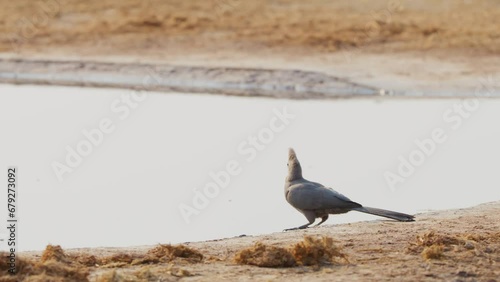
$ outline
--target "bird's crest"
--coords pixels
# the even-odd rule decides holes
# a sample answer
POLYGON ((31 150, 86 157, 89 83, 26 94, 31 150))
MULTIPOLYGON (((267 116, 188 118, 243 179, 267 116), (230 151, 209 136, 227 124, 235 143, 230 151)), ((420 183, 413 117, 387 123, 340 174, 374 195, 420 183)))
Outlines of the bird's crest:
POLYGON ((302 172, 301 167, 295 152, 293 148, 289 148, 288 170, 288 174, 287 178, 290 182, 291 181, 303 178, 302 177, 302 172))
POLYGON ((298 160, 295 152, 293 148, 289 148, 289 155, 288 153, 289 159, 290 161, 294 160, 298 160))

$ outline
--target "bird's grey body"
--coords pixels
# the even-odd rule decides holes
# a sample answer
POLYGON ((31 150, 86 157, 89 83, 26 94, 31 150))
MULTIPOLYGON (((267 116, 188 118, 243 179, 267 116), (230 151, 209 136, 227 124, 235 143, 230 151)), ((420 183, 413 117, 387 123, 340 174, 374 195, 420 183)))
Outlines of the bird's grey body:
POLYGON ((360 204, 352 201, 345 196, 330 188, 326 187, 321 184, 307 180, 302 177, 302 172, 300 164, 293 149, 289 149, 288 174, 285 183, 285 198, 289 203, 306 217, 309 222, 299 227, 287 229, 287 230, 300 229, 306 228, 314 222, 316 218, 322 218, 322 221, 315 226, 319 225, 327 220, 329 214, 339 214, 346 213, 352 210, 377 215, 401 221, 413 221, 414 217, 410 215, 376 208, 364 207, 360 204))

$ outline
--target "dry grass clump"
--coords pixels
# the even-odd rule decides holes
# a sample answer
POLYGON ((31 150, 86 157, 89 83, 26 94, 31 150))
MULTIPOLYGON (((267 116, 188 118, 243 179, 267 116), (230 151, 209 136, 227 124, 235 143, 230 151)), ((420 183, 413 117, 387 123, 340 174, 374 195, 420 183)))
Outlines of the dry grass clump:
POLYGON ((203 261, 203 255, 198 251, 183 245, 178 245, 174 246, 169 244, 165 245, 160 245, 148 251, 143 257, 135 256, 123 253, 118 254, 102 259, 102 264, 106 267, 121 267, 129 264, 134 265, 150 263, 151 264, 155 264, 165 262, 169 262, 179 258, 183 259, 183 261, 191 263, 197 263, 203 261))
POLYGON ((347 256, 343 253, 342 253, 340 248, 334 244, 334 240, 332 238, 324 236, 320 238, 316 238, 309 236, 305 236, 303 241, 300 242, 295 245, 292 250, 292 253, 298 263, 302 265, 319 265, 327 263, 337 263, 337 258, 341 258, 348 263, 347 256))
POLYGON ((420 253, 424 259, 440 259, 444 258, 444 253, 450 245, 459 245, 463 241, 455 236, 453 236, 438 234, 434 231, 430 231, 418 236, 417 234, 416 241, 411 243, 410 247, 408 247, 409 251, 413 253, 420 253))
POLYGON ((81 265, 89 267, 98 266, 101 262, 101 261, 97 259, 94 255, 81 254, 77 255, 71 256, 71 258, 81 265))
MULTIPOLYGON (((177 258, 181 258, 189 262, 199 262, 203 259, 203 255, 198 251, 182 245, 177 246, 167 245, 160 245, 149 251, 144 258, 138 258, 138 256, 125 253, 120 253, 110 256, 102 258, 97 258, 92 255, 83 254, 71 255, 67 255, 60 246, 48 245, 44 251, 39 261, 27 260, 17 257, 16 262, 17 275, 8 275, 9 266, 6 260, 0 260, 0 282, 21 281, 88 281, 89 267, 100 266, 104 268, 112 268, 149 262, 159 263, 160 262, 171 261, 177 258)), ((192 276, 188 270, 171 266, 153 270, 148 267, 144 267, 135 272, 131 273, 126 271, 111 271, 98 278, 98 281, 157 281, 163 278, 157 275, 181 277, 192 276)), ((2 253, 1 257, 7 257, 7 253, 2 253)))
POLYGON ((72 260, 81 265, 90 267, 95 266, 105 268, 116 268, 125 267, 129 265, 150 264, 155 264, 165 262, 169 262, 178 258, 182 258, 183 262, 194 263, 201 262, 204 256, 198 251, 183 245, 179 245, 175 246, 171 245, 158 245, 158 246, 150 250, 143 256, 125 253, 119 253, 109 256, 101 258, 95 258, 97 257, 83 254, 71 256, 72 260))
POLYGON ((180 245, 174 246, 169 244, 165 245, 160 244, 156 247, 152 249, 147 252, 144 258, 138 259, 133 261, 132 264, 156 263, 163 262, 169 262, 177 258, 180 258, 190 263, 197 263, 203 261, 203 255, 197 250, 188 247, 184 245, 180 245))
POLYGON ((500 232, 487 233, 483 234, 471 233, 448 235, 439 234, 434 231, 429 231, 422 235, 418 235, 415 242, 410 243, 408 250, 414 253, 421 253, 422 257, 426 259, 441 259, 445 257, 444 253, 451 250, 455 250, 456 252, 460 252, 470 250, 474 250, 478 246, 485 248, 500 241, 500 232))
POLYGON ((98 264, 104 266, 102 267, 109 268, 122 267, 131 264, 134 260, 135 259, 133 256, 126 253, 119 253, 106 257, 102 258, 98 264))
POLYGON ((23 277, 25 277, 34 271, 34 262, 18 257, 16 257, 16 266, 17 274, 13 275, 9 274, 8 271, 10 267, 7 261, 8 253, 4 252, 0 252, 0 257, 3 259, 0 259, 0 281, 4 282, 11 281, 19 281, 23 277))
POLYGON ((53 260, 48 260, 50 261, 43 262, 36 264, 36 269, 38 273, 46 275, 50 277, 50 279, 44 280, 39 281, 51 281, 57 279, 62 278, 66 281, 88 281, 87 277, 89 273, 88 269, 76 266, 76 267, 72 266, 53 260))
POLYGON ((417 245, 426 247, 434 245, 442 245, 447 246, 452 245, 456 245, 460 244, 461 240, 459 238, 446 235, 437 234, 433 231, 430 231, 422 235, 418 235, 417 238, 417 245))
POLYGON ((490 233, 480 234, 476 234, 468 233, 464 234, 463 237, 464 239, 473 241, 477 242, 481 242, 494 243, 500 242, 500 232, 492 232, 490 233))
POLYGON ((425 247, 421 253, 422 257, 426 259, 441 259, 443 256, 444 249, 442 245, 430 245, 432 246, 425 247))
POLYGON ((241 264, 253 265, 261 267, 291 267, 296 265, 295 259, 289 250, 280 247, 270 246, 265 245, 259 241, 252 247, 243 250, 236 254, 235 259, 234 259, 236 263, 241 264))
POLYGON ((346 254, 342 253, 340 248, 334 244, 334 239, 324 236, 320 238, 316 238, 309 236, 305 236, 304 240, 288 248, 284 248, 264 245, 263 243, 258 242, 253 247, 243 250, 236 254, 235 258, 235 262, 239 264, 244 264, 255 265, 261 267, 291 267, 297 265, 305 265, 305 266, 337 263, 337 258, 341 258, 346 262, 348 262, 346 254))
MULTIPOLYGON (((89 276, 88 268, 77 265, 73 265, 68 257, 64 252, 60 246, 48 245, 44 251, 39 261, 26 260, 19 257, 16 258, 16 275, 9 275, 7 272, 9 266, 5 260, 0 260, 0 270, 3 276, 0 276, 0 281, 88 281, 87 277, 89 276)), ((5 257, 3 253, 1 257, 5 257)))
POLYGON ((43 262, 50 261, 48 260, 53 260, 59 262, 68 263, 70 262, 68 258, 61 247, 58 245, 47 245, 46 248, 42 254, 40 261, 43 262))

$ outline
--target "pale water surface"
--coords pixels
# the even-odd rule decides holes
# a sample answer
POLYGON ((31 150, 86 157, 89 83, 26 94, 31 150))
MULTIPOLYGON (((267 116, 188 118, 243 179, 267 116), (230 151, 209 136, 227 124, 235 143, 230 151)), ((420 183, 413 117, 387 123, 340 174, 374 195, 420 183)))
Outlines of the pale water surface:
MULTIPOLYGON (((0 85, 0 166, 5 176, 8 165, 16 165, 19 170, 18 179, 19 243, 21 250, 43 249, 46 244, 59 244, 64 248, 82 247, 147 245, 161 243, 173 243, 277 232, 306 222, 305 218, 285 202, 283 190, 288 147, 294 147, 302 164, 305 177, 332 187, 361 204, 412 213, 430 210, 468 207, 489 201, 500 200, 499 148, 500 140, 500 101, 494 100, 459 100, 382 100, 366 99, 311 101, 299 101, 202 95, 150 93, 135 97, 130 90, 0 85), (187 223, 179 209, 182 203, 193 208, 193 198, 209 184, 212 199, 201 201, 187 223), (228 163, 240 174, 230 177, 229 184, 217 193, 210 174, 225 170, 228 163), (103 121, 108 131, 90 147, 82 130, 93 131, 103 121), (64 173, 60 182, 53 168, 53 164, 65 165, 73 171, 64 173), (74 155, 66 161, 68 150, 78 150, 85 153, 80 164, 74 155), (284 107, 291 117, 286 125, 276 117, 276 111, 283 112, 284 107), (412 170, 407 164, 401 176, 397 169, 411 157, 415 166, 412 170), (436 141, 423 141, 428 149, 420 149, 414 142, 434 137, 436 141), (397 183, 391 187, 385 178, 389 173, 397 183), (257 149, 248 143, 253 135, 258 141, 257 149)), ((328 224, 376 219, 376 217, 353 212, 348 214, 330 217, 328 224)), ((7 223, 6 181, 1 196, 0 222, 7 223)), ((4 241, 1 250, 7 249, 4 241)))

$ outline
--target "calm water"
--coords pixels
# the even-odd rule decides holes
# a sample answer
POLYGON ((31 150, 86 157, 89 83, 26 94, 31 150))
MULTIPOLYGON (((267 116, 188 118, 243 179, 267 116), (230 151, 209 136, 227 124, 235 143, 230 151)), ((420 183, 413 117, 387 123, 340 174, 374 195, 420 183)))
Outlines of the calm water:
MULTIPOLYGON (((296 101, 202 95, 152 93, 136 95, 126 90, 0 85, 0 166, 6 176, 6 167, 13 164, 19 168, 18 214, 19 220, 19 243, 22 250, 42 249, 49 243, 65 247, 126 246, 201 240, 276 232, 306 223, 305 218, 286 203, 283 192, 288 147, 294 147, 303 166, 304 177, 330 186, 361 204, 412 213, 430 210, 467 207, 500 199, 499 149, 500 139, 500 100, 376 100, 296 101)), ((377 219, 375 216, 353 213, 330 217, 328 224, 377 219)), ((0 220, 6 224, 6 191, 1 196, 0 220)))

